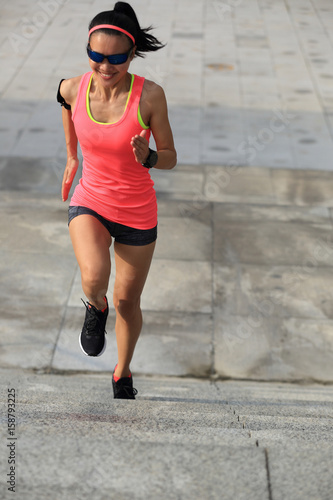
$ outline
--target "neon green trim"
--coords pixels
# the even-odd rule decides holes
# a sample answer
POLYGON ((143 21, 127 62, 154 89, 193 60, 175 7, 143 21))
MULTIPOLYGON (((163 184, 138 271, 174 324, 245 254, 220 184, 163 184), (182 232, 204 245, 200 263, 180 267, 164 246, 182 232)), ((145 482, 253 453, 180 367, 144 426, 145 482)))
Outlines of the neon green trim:
MULTIPOLYGON (((105 125, 110 125, 118 122, 119 120, 117 122, 113 122, 109 123, 100 122, 94 119, 91 113, 89 99, 89 94, 91 86, 93 73, 92 73, 88 86, 86 96, 86 107, 89 118, 94 122, 98 124, 105 125)), ((123 115, 126 111, 127 107, 132 91, 134 80, 134 76, 132 73, 131 78, 131 82, 129 91, 125 107, 123 115)), ((140 116, 139 120, 140 122, 141 114, 140 116)), ((143 122, 141 118, 142 124, 143 122)))
POLYGON ((146 125, 145 124, 143 121, 140 110, 140 104, 138 107, 138 119, 139 123, 143 129, 149 129, 150 127, 146 125))
POLYGON ((134 74, 131 75, 131 80, 130 89, 128 95, 128 97, 126 103, 124 112, 126 111, 127 105, 129 101, 131 95, 134 82, 134 74))

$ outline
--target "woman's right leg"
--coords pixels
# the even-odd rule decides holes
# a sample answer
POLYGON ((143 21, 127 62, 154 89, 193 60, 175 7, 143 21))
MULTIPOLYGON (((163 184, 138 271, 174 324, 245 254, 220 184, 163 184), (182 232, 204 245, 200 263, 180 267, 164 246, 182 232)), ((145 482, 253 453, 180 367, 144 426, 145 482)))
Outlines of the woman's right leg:
POLYGON ((79 265, 81 273, 82 288, 90 304, 101 310, 105 308, 105 303, 104 298, 107 292, 111 268, 110 252, 109 249, 112 243, 112 239, 110 233, 100 221, 96 217, 86 214, 81 214, 70 221, 69 230, 75 255, 79 265))

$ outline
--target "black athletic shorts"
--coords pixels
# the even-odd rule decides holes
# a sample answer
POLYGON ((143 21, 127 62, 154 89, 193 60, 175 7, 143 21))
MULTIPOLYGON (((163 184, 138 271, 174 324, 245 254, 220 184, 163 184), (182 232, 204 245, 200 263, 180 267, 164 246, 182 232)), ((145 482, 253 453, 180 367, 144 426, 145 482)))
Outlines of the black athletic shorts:
POLYGON ((116 242, 128 245, 139 246, 147 245, 153 242, 157 239, 157 226, 151 229, 146 230, 134 228, 124 225, 107 220, 96 212, 88 208, 81 206, 69 206, 68 213, 68 224, 76 217, 82 214, 87 214, 95 217, 104 225, 116 242))

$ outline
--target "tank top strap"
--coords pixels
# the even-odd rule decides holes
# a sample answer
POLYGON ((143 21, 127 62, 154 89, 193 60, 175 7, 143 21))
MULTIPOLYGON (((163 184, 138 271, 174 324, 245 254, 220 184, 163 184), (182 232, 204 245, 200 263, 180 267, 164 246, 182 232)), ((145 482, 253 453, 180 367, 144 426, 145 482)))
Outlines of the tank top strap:
POLYGON ((131 96, 130 100, 134 110, 137 110, 139 105, 142 93, 143 86, 144 84, 145 78, 137 75, 133 75, 134 79, 131 96))
POLYGON ((87 90, 91 76, 93 72, 91 71, 92 72, 85 73, 82 77, 79 85, 77 97, 74 109, 72 113, 72 119, 74 120, 77 110, 83 106, 83 109, 85 109, 86 103, 86 96, 87 90))

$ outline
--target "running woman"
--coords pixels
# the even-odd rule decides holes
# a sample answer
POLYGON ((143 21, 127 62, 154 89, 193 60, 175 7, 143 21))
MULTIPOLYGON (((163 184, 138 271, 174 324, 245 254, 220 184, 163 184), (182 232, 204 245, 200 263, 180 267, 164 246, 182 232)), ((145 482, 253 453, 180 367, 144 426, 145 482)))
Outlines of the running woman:
POLYGON ((69 231, 75 254, 80 268, 83 291, 87 299, 84 324, 80 336, 80 346, 87 356, 100 356, 106 347, 105 327, 109 309, 106 297, 111 269, 109 249, 114 239, 115 271, 115 281, 113 299, 116 315, 115 327, 118 353, 118 362, 113 373, 112 382, 115 399, 134 399, 137 392, 133 387, 130 365, 142 327, 142 317, 140 299, 151 263, 157 236, 157 209, 156 196, 149 168, 172 169, 176 164, 177 160, 164 91, 159 85, 142 77, 129 73, 130 64, 135 56, 144 57, 145 53, 161 49, 164 45, 150 33, 151 27, 142 29, 131 6, 124 2, 117 2, 112 10, 99 13, 89 24, 87 51, 91 71, 80 76, 60 81, 57 98, 62 105, 62 114, 67 150, 67 161, 62 184, 62 199, 66 201, 79 165, 77 146, 79 141, 83 156, 82 177, 75 189, 69 205, 69 231), (150 133, 154 136, 157 152, 149 148, 150 133))

